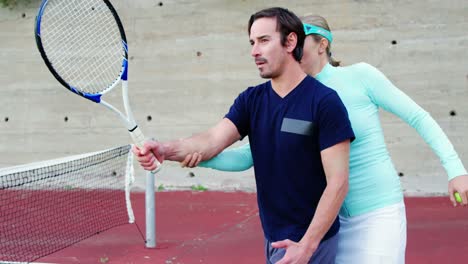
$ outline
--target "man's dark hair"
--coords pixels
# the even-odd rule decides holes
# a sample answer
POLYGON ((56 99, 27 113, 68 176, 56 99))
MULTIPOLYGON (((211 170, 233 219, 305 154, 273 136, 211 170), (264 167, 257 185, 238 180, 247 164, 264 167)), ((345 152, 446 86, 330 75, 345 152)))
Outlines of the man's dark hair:
POLYGON ((257 12, 251 16, 248 25, 248 34, 250 35, 251 28, 253 23, 258 19, 263 18, 276 18, 277 22, 277 31, 280 32, 281 38, 281 43, 284 47, 286 45, 287 37, 292 32, 296 33, 297 37, 297 44, 293 52, 293 56, 296 61, 300 62, 302 58, 303 54, 303 50, 305 35, 302 22, 295 14, 287 9, 279 7, 275 7, 271 8, 267 8, 257 12))

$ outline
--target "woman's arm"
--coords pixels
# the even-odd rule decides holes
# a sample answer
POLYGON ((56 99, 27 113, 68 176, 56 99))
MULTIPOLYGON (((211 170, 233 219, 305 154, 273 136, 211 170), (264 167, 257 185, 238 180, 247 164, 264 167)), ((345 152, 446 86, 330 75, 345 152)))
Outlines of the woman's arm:
POLYGON ((389 112, 393 113, 415 129, 418 133, 432 149, 439 158, 447 173, 449 180, 461 175, 466 175, 467 172, 453 146, 448 138, 441 128, 430 115, 407 95, 391 83, 379 70, 368 64, 361 64, 361 72, 368 94, 373 102, 378 106, 389 112))
POLYGON ((204 161, 198 164, 197 164, 201 158, 198 153, 193 153, 189 156, 182 162, 182 166, 194 167, 197 166, 215 169, 217 170, 234 172, 247 170, 253 166, 253 160, 249 144, 245 144, 239 147, 227 149, 223 151, 216 156, 209 160, 204 161))
POLYGON ((360 64, 362 77, 371 100, 378 106, 389 112, 393 113, 415 129, 418 133, 432 149, 439 158, 448 176, 449 183, 448 188, 449 197, 455 207, 457 204, 454 195, 455 191, 461 195, 463 205, 468 205, 468 174, 453 146, 448 138, 441 128, 431 116, 408 96, 396 87, 377 69, 367 64, 360 64))

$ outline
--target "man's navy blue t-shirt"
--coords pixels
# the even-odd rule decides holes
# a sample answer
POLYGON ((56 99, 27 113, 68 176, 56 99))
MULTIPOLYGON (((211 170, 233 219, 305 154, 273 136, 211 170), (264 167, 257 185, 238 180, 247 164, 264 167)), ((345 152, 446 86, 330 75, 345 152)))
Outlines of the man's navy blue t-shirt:
MULTIPOLYGON (((257 189, 257 197, 260 215, 265 237, 271 241, 276 241, 288 239, 298 242, 305 233, 311 222, 320 198, 326 186, 326 179, 322 164, 320 152, 325 149, 348 139, 354 140, 354 136, 346 109, 336 92, 308 75, 299 85, 282 99, 272 88, 270 81, 255 87, 250 87, 238 96, 226 116, 234 123, 242 137, 249 136, 254 165, 257 189)), ((337 234, 339 227, 338 217, 322 240, 337 234)))

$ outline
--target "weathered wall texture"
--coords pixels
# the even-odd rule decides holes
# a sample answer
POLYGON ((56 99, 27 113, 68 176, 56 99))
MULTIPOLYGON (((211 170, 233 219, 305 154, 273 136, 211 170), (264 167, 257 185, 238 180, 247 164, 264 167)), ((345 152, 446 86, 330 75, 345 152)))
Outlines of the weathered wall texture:
MULTIPOLYGON (((333 54, 345 64, 365 61, 378 67, 400 88, 430 113, 446 132, 467 166, 468 163, 468 2, 464 0, 436 1, 432 0, 402 1, 365 0, 299 1, 219 0, 174 0, 160 1, 138 0, 113 0, 114 4, 122 19, 127 32, 130 58, 130 95, 135 115, 146 135, 165 140, 187 136, 205 129, 214 124, 225 114, 236 95, 249 86, 262 81, 252 60, 246 30, 247 21, 251 13, 264 7, 275 6, 287 7, 299 15, 320 14, 328 19, 334 33, 333 54)), ((38 1, 25 7, 0 10, 0 79, 2 95, 0 99, 0 167, 98 150, 127 143, 130 139, 125 130, 114 115, 102 107, 71 94, 59 85, 44 66, 35 45, 33 27, 38 1)), ((397 168, 404 174, 403 180, 414 184, 410 191, 418 191, 418 184, 431 183, 431 187, 445 189, 446 176, 437 158, 413 129, 391 114, 382 113, 382 120, 389 148, 397 168)), ((161 179, 172 174, 185 176, 187 172, 176 168, 176 164, 170 164, 161 179)), ((121 94, 117 92, 109 94, 111 102, 119 102, 121 94)), ((214 175, 214 171, 198 170, 202 174, 214 175)), ((240 175, 251 178, 252 170, 240 175)))

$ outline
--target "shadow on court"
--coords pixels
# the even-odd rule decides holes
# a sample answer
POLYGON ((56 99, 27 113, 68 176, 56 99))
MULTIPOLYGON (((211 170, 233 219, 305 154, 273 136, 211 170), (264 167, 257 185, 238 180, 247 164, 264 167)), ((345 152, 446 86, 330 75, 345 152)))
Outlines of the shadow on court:
MULTIPOLYGON (((210 264, 229 263, 265 263, 263 252, 263 237, 259 220, 255 194, 239 192, 232 193, 218 192, 196 192, 179 191, 175 192, 157 192, 156 197, 156 231, 157 249, 146 249, 142 235, 145 233, 144 193, 132 193, 132 201, 137 224, 128 224, 108 230, 37 261, 43 263, 142 263, 174 264, 179 263, 206 263, 210 264)), ((432 197, 430 198, 406 198, 406 204, 408 220, 408 241, 406 263, 412 264, 441 263, 466 263, 468 259, 468 208, 453 208, 447 197, 432 197)))

